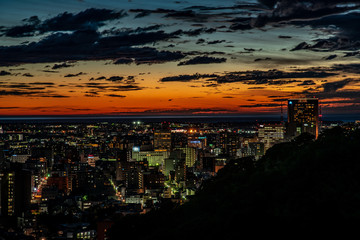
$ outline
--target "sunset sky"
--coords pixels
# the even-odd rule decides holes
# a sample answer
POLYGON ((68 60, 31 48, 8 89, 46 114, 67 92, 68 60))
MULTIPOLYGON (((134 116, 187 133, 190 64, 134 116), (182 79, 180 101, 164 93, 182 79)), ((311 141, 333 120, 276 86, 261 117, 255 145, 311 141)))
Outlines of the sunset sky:
POLYGON ((280 112, 280 105, 289 98, 316 97, 320 99, 323 115, 340 114, 360 115, 360 1, 327 1, 317 0, 301 1, 289 0, 277 1, 259 0, 237 1, 195 0, 191 1, 139 0, 67 0, 57 1, 35 0, 0 0, 0 115, 61 115, 94 114, 117 115, 140 115, 245 114, 276 114, 280 112))

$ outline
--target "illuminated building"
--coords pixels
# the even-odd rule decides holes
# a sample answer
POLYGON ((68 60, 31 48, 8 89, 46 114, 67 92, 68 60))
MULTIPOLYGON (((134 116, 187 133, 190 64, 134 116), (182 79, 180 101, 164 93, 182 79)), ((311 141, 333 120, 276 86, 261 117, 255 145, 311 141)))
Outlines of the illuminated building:
POLYGON ((165 163, 163 169, 164 169, 163 172, 166 177, 168 177, 171 172, 176 170, 176 167, 179 162, 185 162, 186 157, 182 150, 176 150, 171 152, 169 158, 165 159, 165 163))
POLYGON ((31 172, 26 170, 17 170, 13 171, 7 172, 0 174, 1 182, 1 216, 21 216, 21 214, 29 210, 31 198, 31 172))
POLYGON ((207 140, 206 136, 201 135, 195 132, 195 133, 190 134, 188 137, 188 147, 200 149, 204 149, 207 145, 207 140))
POLYGON ((290 138, 298 136, 303 133, 307 132, 313 135, 317 138, 318 136, 319 123, 318 104, 318 99, 314 98, 304 98, 300 99, 288 99, 288 117, 287 136, 290 138))
POLYGON ((10 157, 10 161, 12 162, 25 163, 27 160, 31 155, 25 154, 21 154, 23 155, 16 154, 18 155, 13 155, 10 157))
POLYGON ((136 149, 134 146, 132 153, 132 158, 137 161, 143 161, 145 158, 148 162, 150 167, 151 166, 159 166, 163 165, 165 158, 168 158, 170 154, 170 152, 168 151, 163 151, 159 152, 155 151, 140 151, 136 149))
POLYGON ((264 143, 262 142, 250 142, 248 145, 248 156, 255 156, 256 158, 261 156, 264 155, 265 150, 264 143))
POLYGON ((283 124, 263 124, 259 126, 258 133, 258 137, 260 141, 264 143, 265 151, 266 151, 275 144, 280 142, 284 139, 285 135, 285 128, 283 124))
POLYGON ((188 144, 188 137, 186 133, 184 132, 187 131, 182 129, 180 130, 172 130, 171 138, 172 142, 172 148, 182 148, 187 146, 188 144))
POLYGON ((125 185, 127 189, 127 193, 134 192, 139 193, 143 193, 144 191, 144 173, 148 168, 148 162, 145 160, 146 161, 129 162, 128 166, 127 164, 127 169, 125 169, 125 185))
POLYGON ((185 161, 179 161, 175 166, 175 179, 173 180, 177 181, 175 182, 186 181, 186 169, 187 171, 185 161))
POLYGON ((223 153, 228 155, 229 156, 234 158, 237 157, 238 153, 237 155, 238 149, 242 148, 241 147, 241 138, 239 134, 232 132, 224 132, 226 133, 222 133, 220 137, 220 141, 223 151, 223 153))
POLYGON ((145 189, 161 189, 164 187, 165 177, 162 173, 153 171, 154 172, 146 172, 143 174, 144 180, 144 185, 145 189))
POLYGON ((91 167, 95 167, 96 165, 96 161, 100 160, 99 159, 99 157, 97 156, 89 155, 88 158, 87 162, 91 167))
POLYGON ((185 155, 186 162, 186 166, 189 167, 193 167, 195 163, 197 156, 196 152, 196 148, 186 147, 182 148, 177 148, 177 149, 182 151, 186 156, 185 155))
POLYGON ((171 147, 171 132, 166 130, 156 130, 154 133, 154 147, 155 151, 169 151, 171 147))
MULTIPOLYGON (((125 173, 130 160, 131 160, 131 152, 127 150, 122 150, 117 153, 116 168, 116 180, 119 181, 125 181, 125 173)), ((141 148, 135 147, 134 146, 133 150, 139 151, 140 149, 141 148)))
POLYGON ((47 185, 50 186, 54 187, 58 190, 64 193, 68 193, 69 188, 69 184, 68 177, 66 176, 50 176, 47 181, 47 185))

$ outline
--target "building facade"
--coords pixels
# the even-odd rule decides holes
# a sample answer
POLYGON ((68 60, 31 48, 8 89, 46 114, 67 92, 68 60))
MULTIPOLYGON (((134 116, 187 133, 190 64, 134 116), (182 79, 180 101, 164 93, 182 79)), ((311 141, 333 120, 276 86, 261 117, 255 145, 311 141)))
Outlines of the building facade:
POLYGON ((288 138, 296 137, 303 133, 309 133, 313 135, 317 138, 319 131, 319 103, 317 98, 303 98, 299 99, 288 99, 288 117, 287 136, 288 138))

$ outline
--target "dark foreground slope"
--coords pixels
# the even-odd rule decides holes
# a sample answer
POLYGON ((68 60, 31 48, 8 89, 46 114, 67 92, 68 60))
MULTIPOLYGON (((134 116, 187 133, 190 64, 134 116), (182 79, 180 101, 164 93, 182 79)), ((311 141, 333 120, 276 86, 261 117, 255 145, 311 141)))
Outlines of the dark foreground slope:
POLYGON ((165 202, 163 208, 145 215, 125 217, 115 224, 111 231, 112 240, 130 236, 134 239, 186 239, 190 236, 196 236, 202 239, 222 236, 228 239, 242 235, 244 224, 253 223, 254 225, 265 220, 300 218, 304 220, 333 218, 332 219, 360 218, 360 131, 346 132, 340 128, 335 128, 322 134, 317 141, 313 141, 309 136, 303 135, 294 141, 277 145, 270 149, 262 159, 256 162, 249 158, 244 158, 233 161, 229 164, 214 178, 206 183, 193 199, 182 206, 177 207, 165 202))

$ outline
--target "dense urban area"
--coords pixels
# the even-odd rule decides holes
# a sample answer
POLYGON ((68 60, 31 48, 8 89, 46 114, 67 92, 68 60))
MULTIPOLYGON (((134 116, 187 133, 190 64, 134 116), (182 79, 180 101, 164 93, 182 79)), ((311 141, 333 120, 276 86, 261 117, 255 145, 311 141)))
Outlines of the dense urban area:
POLYGON ((181 205, 187 202, 207 180, 212 178, 233 159, 252 157, 256 162, 275 144, 290 141, 303 133, 310 133, 315 138, 326 129, 339 126, 346 129, 359 129, 359 122, 323 122, 318 117, 318 104, 317 99, 288 100, 288 120, 275 122, 228 122, 224 121, 202 122, 194 122, 182 120, 157 122, 149 120, 87 122, 79 123, 2 123, 0 129, 1 233, 4 239, 107 239, 107 232, 116 221, 126 215, 144 214, 158 208, 166 201, 181 205))

